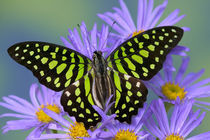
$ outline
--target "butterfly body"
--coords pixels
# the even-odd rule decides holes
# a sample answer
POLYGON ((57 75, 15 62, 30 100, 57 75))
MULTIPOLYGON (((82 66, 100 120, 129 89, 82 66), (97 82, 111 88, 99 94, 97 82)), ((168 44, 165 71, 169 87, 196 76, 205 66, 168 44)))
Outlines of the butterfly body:
POLYGON ((105 108, 105 104, 108 99, 114 92, 113 93, 114 89, 112 88, 114 88, 111 82, 111 79, 108 73, 108 68, 107 63, 103 56, 101 51, 95 51, 93 54, 93 58, 92 65, 95 77, 94 79, 93 90, 92 92, 94 101, 96 105, 100 107, 100 108, 104 110, 105 108))
POLYGON ((8 53, 13 59, 33 72, 34 76, 38 78, 39 82, 44 85, 53 90, 58 91, 64 90, 61 99, 61 103, 64 109, 70 116, 74 116, 78 122, 83 122, 86 128, 87 129, 97 124, 102 118, 92 106, 96 105, 104 110, 106 102, 111 95, 114 95, 112 99, 115 103, 112 107, 111 111, 116 114, 116 119, 122 122, 131 123, 132 116, 137 115, 139 108, 142 108, 147 96, 148 91, 147 89, 141 80, 150 80, 154 75, 160 71, 167 56, 172 49, 176 46, 183 36, 183 31, 181 28, 173 26, 165 26, 163 27, 159 27, 148 30, 129 39, 120 45, 106 58, 104 58, 102 52, 98 51, 93 52, 93 56, 91 60, 83 54, 71 49, 55 44, 44 42, 37 42, 37 41, 17 43, 8 49, 8 53))

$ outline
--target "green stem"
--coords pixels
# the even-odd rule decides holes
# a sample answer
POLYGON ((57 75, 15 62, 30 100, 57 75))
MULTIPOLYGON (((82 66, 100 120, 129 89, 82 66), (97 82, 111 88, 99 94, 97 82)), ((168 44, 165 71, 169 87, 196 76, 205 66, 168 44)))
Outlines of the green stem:
MULTIPOLYGON (((59 132, 56 130, 51 130, 53 134, 57 134, 59 132)), ((55 140, 59 140, 57 137, 55 140)))
POLYGON ((170 109, 173 105, 173 104, 166 102, 164 103, 166 112, 168 113, 170 109))

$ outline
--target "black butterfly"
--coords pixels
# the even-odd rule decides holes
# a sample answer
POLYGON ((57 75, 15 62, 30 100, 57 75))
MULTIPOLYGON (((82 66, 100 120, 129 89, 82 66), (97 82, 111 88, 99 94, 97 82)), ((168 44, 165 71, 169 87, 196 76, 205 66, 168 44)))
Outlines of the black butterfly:
POLYGON ((101 51, 95 51, 93 54, 93 59, 91 60, 78 52, 59 45, 43 42, 26 42, 18 43, 9 48, 8 52, 15 61, 23 65, 33 72, 34 76, 38 78, 40 83, 55 91, 59 91, 64 90, 63 94, 61 98, 61 103, 65 111, 69 113, 70 116, 74 116, 78 122, 83 122, 86 128, 87 129, 101 121, 101 116, 94 109, 91 105, 96 105, 103 109, 105 108, 105 103, 112 93, 113 94, 115 103, 111 111, 117 115, 116 119, 117 119, 121 122, 125 122, 130 123, 132 116, 137 114, 139 108, 143 107, 143 104, 146 100, 148 91, 141 80, 150 80, 162 67, 168 53, 176 46, 183 36, 183 31, 181 28, 173 26, 166 26, 151 29, 139 34, 124 42, 118 47, 105 60, 101 51))

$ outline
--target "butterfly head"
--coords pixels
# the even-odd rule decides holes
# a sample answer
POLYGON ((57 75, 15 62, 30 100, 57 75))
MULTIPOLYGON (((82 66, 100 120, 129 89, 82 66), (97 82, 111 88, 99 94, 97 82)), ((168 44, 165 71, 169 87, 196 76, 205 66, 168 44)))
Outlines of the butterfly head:
POLYGON ((106 71, 106 62, 103 56, 101 51, 95 51, 93 54, 93 67, 97 75, 103 75, 106 71))

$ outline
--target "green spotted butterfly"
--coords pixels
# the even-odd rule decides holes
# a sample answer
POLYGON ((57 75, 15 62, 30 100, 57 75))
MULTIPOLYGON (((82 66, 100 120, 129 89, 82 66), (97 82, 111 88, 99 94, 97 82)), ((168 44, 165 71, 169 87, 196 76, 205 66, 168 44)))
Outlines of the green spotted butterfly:
POLYGON ((83 122, 86 129, 96 125, 102 118, 92 106, 92 105, 96 105, 102 109, 105 109, 105 104, 109 97, 113 94, 113 100, 115 103, 111 109, 111 113, 116 113, 116 119, 122 122, 131 123, 131 117, 137 114, 139 108, 143 107, 143 104, 146 100, 148 91, 141 80, 150 80, 162 67, 168 53, 176 46, 183 36, 183 31, 181 28, 173 26, 166 26, 164 27, 159 27, 148 30, 133 37, 120 45, 105 59, 100 51, 94 51, 92 60, 91 60, 78 52, 62 46, 44 42, 26 42, 18 43, 9 48, 8 51, 9 55, 17 62, 23 65, 33 72, 34 76, 38 78, 39 82, 44 85, 53 90, 58 91, 64 90, 61 99, 61 103, 64 109, 70 116, 74 116, 78 122, 83 122))

